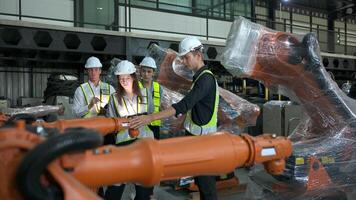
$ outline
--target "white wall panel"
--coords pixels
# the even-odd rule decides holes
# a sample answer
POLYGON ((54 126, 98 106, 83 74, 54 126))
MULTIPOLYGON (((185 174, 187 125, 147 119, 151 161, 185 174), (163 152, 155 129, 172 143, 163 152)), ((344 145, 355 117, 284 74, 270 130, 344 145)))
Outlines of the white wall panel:
POLYGON ((307 25, 308 27, 309 25, 309 19, 310 19, 309 15, 305 15, 297 14, 293 13, 293 20, 301 22, 305 22, 307 25))
POLYGON ((255 9, 256 14, 260 15, 264 15, 265 17, 267 14, 267 9, 264 7, 256 6, 255 9))
MULTIPOLYGON (((72 0, 22 0, 22 14, 25 15, 50 18, 68 20, 73 21, 74 19, 74 1, 72 0)), ((56 25, 73 26, 73 23, 67 22, 61 22, 49 20, 42 20, 38 19, 24 18, 23 20, 27 21, 45 23, 56 25)))
MULTIPOLYGON (((0 11, 1 13, 14 14, 18 14, 19 12, 19 8, 18 1, 12 0, 0 0, 0 11)), ((0 15, 0 19, 14 20, 18 20, 19 18, 16 16, 0 15)))
POLYGON ((0 12, 5 13, 18 14, 19 5, 17 0, 0 0, 0 12))
POLYGON ((321 25, 326 28, 327 24, 327 19, 315 17, 312 17, 312 21, 313 25, 318 25, 316 24, 321 25))
POLYGON ((206 20, 203 18, 188 16, 156 11, 141 9, 131 8, 131 26, 137 28, 166 31, 185 33, 193 34, 202 35, 206 34, 206 20))
POLYGON ((221 37, 226 38, 230 30, 230 29, 232 22, 223 21, 217 20, 209 20, 209 36, 217 37, 221 37))

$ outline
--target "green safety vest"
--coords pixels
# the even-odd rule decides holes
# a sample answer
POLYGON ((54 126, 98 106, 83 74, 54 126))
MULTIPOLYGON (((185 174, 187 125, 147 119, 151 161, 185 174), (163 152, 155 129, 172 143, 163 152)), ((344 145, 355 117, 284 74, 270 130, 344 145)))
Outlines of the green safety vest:
MULTIPOLYGON (((203 135, 215 132, 217 131, 217 114, 218 110, 219 98, 218 85, 216 81, 215 80, 216 85, 215 102, 214 107, 213 114, 209 122, 206 124, 202 126, 200 126, 196 124, 192 121, 191 112, 192 111, 188 111, 186 118, 184 122, 184 126, 187 131, 194 135, 203 135)), ((200 73, 200 74, 193 83, 191 87, 192 88, 193 88, 196 81, 205 73, 214 74, 209 70, 204 70, 204 71, 200 73)))
MULTIPOLYGON (((158 113, 160 110, 160 103, 161 105, 160 98, 160 84, 158 82, 154 81, 153 82, 153 97, 152 95, 154 108, 154 113, 158 113)), ((146 97, 148 103, 148 88, 144 88, 144 87, 141 81, 139 83, 139 88, 141 89, 145 89, 145 91, 143 97, 146 97)), ((150 125, 155 126, 160 126, 161 124, 161 120, 155 120, 151 122, 150 125)))
MULTIPOLYGON (((115 92, 112 96, 113 96, 114 104, 116 112, 117 113, 119 117, 123 117, 128 116, 130 115, 128 109, 126 101, 122 97, 121 100, 121 106, 118 102, 117 96, 115 92)), ((128 129, 125 129, 118 132, 116 136, 116 144, 136 139, 137 138, 132 138, 130 137, 128 129)), ((153 133, 146 124, 145 126, 143 126, 138 129, 140 134, 139 134, 138 138, 154 138, 153 133)), ((137 106, 136 104, 137 113, 135 114, 140 114, 146 112, 147 112, 147 102, 141 102, 139 98, 137 96, 137 106)))
MULTIPOLYGON (((100 106, 98 109, 97 105, 93 105, 95 106, 96 113, 89 112, 84 115, 83 118, 88 118, 97 116, 98 115, 96 114, 100 112, 100 108, 103 107, 109 102, 110 98, 110 85, 107 83, 101 82, 101 81, 99 82, 100 88, 100 97, 101 103, 100 101, 100 106)), ((90 104, 90 100, 95 96, 94 92, 89 83, 90 82, 87 82, 80 85, 80 86, 85 97, 86 103, 88 105, 90 104)))

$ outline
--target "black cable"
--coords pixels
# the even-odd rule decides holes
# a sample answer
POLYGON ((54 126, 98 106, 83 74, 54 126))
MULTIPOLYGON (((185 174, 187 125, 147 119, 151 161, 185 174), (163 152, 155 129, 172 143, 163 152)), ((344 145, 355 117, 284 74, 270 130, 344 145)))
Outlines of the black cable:
POLYGON ((93 130, 79 128, 73 128, 71 129, 67 129, 64 134, 56 135, 48 139, 31 150, 23 159, 17 171, 16 178, 18 188, 25 199, 44 200, 56 199, 56 188, 47 187, 43 187, 40 182, 40 177, 45 171, 48 164, 62 155, 71 152, 94 148, 101 145, 103 142, 103 137, 93 130))
POLYGON ((78 80, 62 80, 61 77, 72 76, 77 77, 77 76, 73 74, 63 73, 53 73, 48 77, 47 82, 47 86, 44 92, 44 101, 46 101, 49 97, 56 96, 64 96, 73 97, 76 89, 80 84, 78 80))
POLYGON ((34 115, 25 113, 26 114, 17 114, 12 116, 6 121, 2 127, 13 127, 16 121, 20 120, 24 120, 26 123, 26 124, 30 124, 36 121, 36 117, 34 115))

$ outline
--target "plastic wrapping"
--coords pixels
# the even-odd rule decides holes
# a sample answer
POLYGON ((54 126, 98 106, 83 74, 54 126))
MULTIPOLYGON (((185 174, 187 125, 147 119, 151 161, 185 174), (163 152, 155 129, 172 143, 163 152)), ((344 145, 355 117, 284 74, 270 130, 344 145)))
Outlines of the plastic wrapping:
MULTIPOLYGON (((149 49, 149 55, 155 59, 157 64, 159 67, 159 73, 157 79, 159 83, 168 89, 175 92, 175 96, 167 95, 165 99, 163 99, 163 104, 171 105, 170 97, 175 99, 176 94, 186 94, 191 87, 193 74, 192 71, 186 68, 179 59, 176 52, 170 49, 164 49, 154 44, 149 49)), ((218 115, 218 130, 228 130, 235 133, 239 133, 244 126, 254 125, 259 114, 259 107, 256 105, 251 103, 224 89, 219 87, 220 101, 218 115)), ((182 123, 178 120, 172 123, 182 123)), ((176 128, 181 126, 175 125, 176 128)))
MULTIPOLYGON (((163 125, 160 130, 162 138, 169 137, 173 137, 182 136, 185 134, 184 127, 184 123, 185 115, 183 115, 178 117, 174 117, 174 116, 166 118, 162 120, 162 125, 163 125)), ((174 103, 177 103, 185 96, 180 93, 174 91, 162 86, 163 92, 162 100, 161 104, 161 108, 164 109, 168 108, 170 106, 174 103)))
POLYGON ((110 66, 107 72, 106 76, 103 76, 103 81, 111 85, 115 88, 116 88, 118 83, 117 82, 117 78, 115 74, 114 75, 116 65, 120 62, 121 62, 121 59, 115 58, 113 58, 110 62, 110 66))
POLYGON ((27 114, 32 115, 35 117, 41 117, 45 116, 49 114, 61 114, 64 112, 64 108, 63 105, 41 105, 39 106, 30 107, 18 108, 4 108, 0 110, 0 112, 4 113, 4 114, 9 116, 13 116, 21 114, 27 114))
POLYGON ((314 34, 310 33, 303 36, 298 36, 288 33, 274 31, 239 17, 232 25, 226 42, 227 46, 222 56, 222 63, 228 71, 235 75, 256 79, 263 82, 266 87, 281 88, 284 95, 300 105, 306 117, 303 118, 297 128, 290 137, 294 143, 293 148, 293 155, 287 160, 285 173, 272 181, 264 180, 257 172, 251 179, 261 187, 261 189, 267 189, 275 199, 318 199, 326 197, 333 197, 336 193, 341 199, 346 189, 356 189, 356 183, 356 101, 348 97, 331 78, 322 64, 318 42, 314 34))

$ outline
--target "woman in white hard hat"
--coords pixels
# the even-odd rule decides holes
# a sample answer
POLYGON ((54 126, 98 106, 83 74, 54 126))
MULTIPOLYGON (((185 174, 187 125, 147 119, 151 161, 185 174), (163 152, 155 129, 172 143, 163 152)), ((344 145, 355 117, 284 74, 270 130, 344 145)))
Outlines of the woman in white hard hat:
POLYGON ((105 111, 104 107, 106 106, 109 101, 110 95, 116 91, 111 85, 100 80, 101 69, 102 65, 99 59, 93 56, 87 59, 85 66, 85 68, 87 71, 89 79, 88 82, 81 84, 76 90, 74 95, 73 104, 73 114, 77 117, 89 118, 97 116, 101 114, 105 115, 105 111))
MULTIPOLYGON (((139 82, 139 87, 144 90, 143 97, 147 98, 148 106, 148 114, 155 113, 159 112, 161 109, 160 110, 161 104, 161 99, 163 95, 163 91, 162 88, 158 82, 153 80, 153 77, 155 72, 157 68, 155 60, 151 57, 146 57, 141 61, 140 66, 140 71, 141 79, 139 82)), ((161 120, 155 120, 148 125, 149 128, 153 131, 155 140, 160 138, 160 132, 161 120)))
MULTIPOLYGON (((130 61, 124 60, 117 64, 114 72, 117 77, 118 83, 117 92, 112 94, 110 100, 107 112, 107 117, 131 117, 147 113, 147 99, 143 97, 141 90, 139 87, 138 82, 136 75, 136 68, 130 61)), ((116 145, 120 146, 124 145, 128 145, 132 143, 139 138, 154 138, 153 133, 147 126, 143 126, 138 129, 138 132, 134 131, 125 130, 119 131, 116 135, 116 145), (135 135, 136 132, 139 135, 135 135)), ((125 184, 116 184, 108 187, 105 194, 105 200, 114 200, 121 199, 125 186, 125 184)), ((148 188, 137 185, 135 185, 136 193, 135 200, 149 200, 151 195, 153 194, 153 187, 148 188)))
MULTIPOLYGON (((144 116, 140 116, 136 117, 130 121, 130 127, 135 128, 144 126, 152 121, 169 117, 174 115, 177 116, 182 114, 186 114, 184 125, 186 131, 186 135, 193 135, 197 136, 210 134, 217 132, 217 116, 219 97, 217 82, 213 74, 204 63, 203 46, 201 42, 196 37, 187 37, 180 42, 178 57, 180 56, 184 65, 194 72, 192 88, 185 96, 182 100, 163 111, 144 116)), ((216 183, 215 176, 196 176, 194 180, 199 189, 201 200, 217 200, 216 183)))

